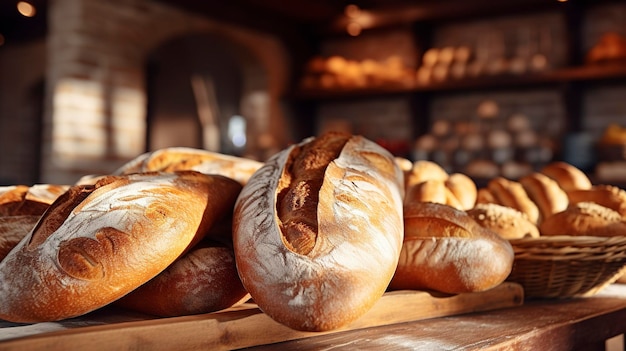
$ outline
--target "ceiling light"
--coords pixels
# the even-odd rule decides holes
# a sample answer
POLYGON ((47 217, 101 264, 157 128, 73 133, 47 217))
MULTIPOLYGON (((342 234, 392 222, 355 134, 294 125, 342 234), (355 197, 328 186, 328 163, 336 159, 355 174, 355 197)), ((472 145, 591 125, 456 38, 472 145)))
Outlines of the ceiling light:
POLYGON ((23 1, 21 1, 17 3, 17 9, 20 14, 26 17, 31 17, 35 16, 36 12, 36 11, 35 7, 31 4, 27 2, 23 1))

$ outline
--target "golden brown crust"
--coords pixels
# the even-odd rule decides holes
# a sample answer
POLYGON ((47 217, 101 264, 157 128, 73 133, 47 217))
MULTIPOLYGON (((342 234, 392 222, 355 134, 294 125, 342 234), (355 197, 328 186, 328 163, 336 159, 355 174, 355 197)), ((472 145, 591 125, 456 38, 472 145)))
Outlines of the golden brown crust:
POLYGON ((543 174, 535 172, 523 177, 519 180, 529 197, 537 206, 540 212, 539 221, 540 222, 544 219, 549 217, 556 213, 560 212, 566 209, 569 203, 568 196, 556 181, 543 174))
POLYGON ((42 215, 54 200, 68 189, 68 186, 48 184, 37 184, 32 186, 19 185, 0 187, 0 216, 42 215))
POLYGON ((27 235, 35 226, 40 217, 39 215, 22 215, 18 216, 6 216, 0 217, 0 262, 4 259, 9 252, 27 235))
POLYGON ((537 206, 529 197, 521 183, 501 177, 497 177, 490 180, 487 185, 487 188, 494 197, 497 204, 513 208, 525 214, 532 223, 538 223, 539 215, 539 210, 537 206))
POLYGON ((621 214, 621 216, 626 217, 626 190, 620 188, 616 186, 603 184, 601 185, 596 185, 588 189, 575 190, 568 192, 568 198, 571 203, 588 202, 593 202, 609 208, 621 214))
MULTIPOLYGON (((276 154, 249 180, 238 199, 234 212, 233 231, 237 267, 244 286, 261 309, 269 316, 280 323, 297 330, 318 331, 336 329, 356 319, 372 307, 385 291, 396 267, 402 243, 402 214, 403 180, 402 173, 389 152, 373 142, 359 136, 323 135, 314 139, 307 139, 276 154), (281 230, 281 217, 277 215, 280 204, 279 192, 287 193, 300 182, 293 182, 294 175, 292 161, 309 159, 301 152, 321 151, 320 159, 330 160, 325 168, 316 206, 318 232, 312 249, 305 254, 293 250, 281 230), (336 158, 332 160, 325 153, 336 154, 337 150, 329 145, 337 142, 344 145, 336 158), (315 147, 324 149, 328 146, 330 150, 309 150, 308 145, 318 139, 315 147)), ((290 213, 283 213, 282 218, 288 218, 290 213)), ((307 212, 298 212, 298 216, 305 216, 307 212)))
POLYGON ((529 237, 539 237, 539 231, 537 226, 528 220, 527 216, 515 209, 494 203, 483 203, 475 205, 475 207, 467 211, 468 215, 474 219, 480 225, 496 232, 502 237, 508 240, 529 237))
POLYGON ((421 289, 434 290, 447 293, 458 293, 482 291, 493 287, 503 282, 510 273, 514 256, 512 246, 495 232, 479 225, 466 213, 446 205, 431 203, 416 203, 407 204, 404 209, 405 235, 404 242, 397 269, 390 286, 391 289, 421 289))
POLYGON ((436 163, 431 161, 425 160, 414 161, 412 168, 409 173, 405 176, 405 189, 408 189, 413 186, 427 180, 436 180, 445 181, 449 176, 446 170, 436 163))
POLYGON ((549 164, 542 168, 539 172, 545 175, 556 181, 565 192, 569 192, 575 190, 582 190, 591 188, 592 184, 590 180, 584 172, 576 167, 568 163, 560 161, 556 161, 549 164))
POLYGON ((35 322, 59 320, 80 315, 101 307, 121 297, 157 275, 202 237, 213 222, 228 213, 241 187, 239 183, 231 179, 188 171, 177 173, 151 173, 104 177, 92 186, 73 186, 55 201, 33 230, 14 248, 0 264, 0 318, 16 322, 35 322))
POLYGON ((233 248, 210 240, 204 240, 154 278, 114 303, 116 305, 148 314, 167 317, 206 313, 212 312, 235 306, 249 299, 249 295, 242 285, 237 273, 233 248))
POLYGON ((620 214, 613 210, 592 202, 581 202, 570 204, 567 209, 552 216, 546 219, 539 227, 541 235, 563 235, 586 236, 623 236, 626 232, 626 222, 620 214))
POLYGON ((217 174, 234 179, 244 185, 252 174, 263 164, 258 161, 246 158, 213 152, 207 150, 184 147, 168 147, 143 154, 128 162, 113 173, 116 175, 155 171, 164 172, 171 172, 189 170, 197 171, 206 174, 217 174))
POLYGON ((468 176, 462 173, 452 173, 445 181, 446 186, 458 201, 461 207, 452 206, 463 210, 471 209, 476 204, 478 190, 474 181, 468 176))

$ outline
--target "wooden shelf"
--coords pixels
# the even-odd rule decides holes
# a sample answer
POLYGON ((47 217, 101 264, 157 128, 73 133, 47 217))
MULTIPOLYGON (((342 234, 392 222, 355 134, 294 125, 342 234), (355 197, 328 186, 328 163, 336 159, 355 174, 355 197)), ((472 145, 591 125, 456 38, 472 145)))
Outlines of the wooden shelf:
POLYGON ((354 89, 312 90, 304 90, 296 92, 292 98, 303 101, 317 101, 347 99, 378 97, 409 94, 421 92, 449 92, 469 90, 514 88, 527 87, 534 87, 565 84, 575 82, 590 82, 617 81, 626 79, 626 64, 622 63, 614 63, 616 64, 590 65, 558 69, 550 71, 520 75, 509 75, 487 76, 457 80, 452 79, 445 81, 426 85, 404 86, 389 86, 354 89))

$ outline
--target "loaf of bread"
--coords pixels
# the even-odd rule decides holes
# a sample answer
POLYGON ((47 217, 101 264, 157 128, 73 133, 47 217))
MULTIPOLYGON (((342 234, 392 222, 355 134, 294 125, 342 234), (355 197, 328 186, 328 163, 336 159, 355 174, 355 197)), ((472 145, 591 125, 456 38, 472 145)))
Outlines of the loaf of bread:
POLYGON ((462 173, 453 173, 445 180, 445 184, 452 194, 459 202, 460 206, 455 208, 466 210, 473 208, 476 203, 478 190, 475 182, 468 176, 462 173))
POLYGON ((274 320, 296 330, 317 331, 331 330, 346 325, 363 315, 385 292, 397 264, 402 242, 403 230, 402 217, 403 179, 402 172, 389 152, 367 138, 337 133, 327 133, 290 146, 272 157, 252 176, 239 197, 234 211, 233 228, 235 254, 238 270, 244 286, 261 309, 274 320))
POLYGON ((179 316, 214 312, 241 304, 249 299, 249 295, 242 285, 236 269, 233 247, 206 238, 173 263, 165 271, 114 303, 117 305, 144 313, 166 317, 179 316))
POLYGON ((442 180, 430 179, 414 185, 410 187, 406 190, 405 203, 416 202, 431 202, 445 204, 461 210, 463 206, 460 202, 442 180))
POLYGON ((561 235, 584 236, 621 236, 626 235, 626 221, 620 214, 613 210, 593 202, 579 202, 570 204, 567 209, 548 218, 540 224, 539 228, 542 235, 548 236, 561 235))
POLYGON ((599 185, 595 185, 588 189, 583 189, 573 190, 568 193, 569 202, 573 203, 586 202, 593 202, 618 212, 621 216, 626 217, 626 190, 620 188, 612 185, 601 184, 599 185))
POLYGON ((569 203, 568 195, 565 192, 556 181, 541 173, 535 172, 521 178, 519 181, 522 185, 528 196, 537 206, 539 210, 539 216, 538 223, 556 213, 560 212, 566 209, 569 203))
POLYGON ((128 162, 116 170, 114 174, 124 174, 155 171, 170 172, 184 170, 192 170, 207 174, 217 174, 237 180, 242 184, 246 183, 248 179, 263 163, 247 158, 223 154, 206 150, 186 147, 168 147, 143 154, 128 162))
POLYGON ((449 176, 448 172, 438 164, 432 161, 424 160, 420 160, 414 162, 411 170, 406 174, 405 179, 405 189, 409 189, 411 187, 415 185, 423 182, 427 180, 434 180, 445 181, 449 176))
POLYGON ((561 161, 555 161, 543 167, 539 172, 555 180, 566 193, 574 190, 582 190, 591 188, 592 184, 587 175, 581 170, 571 164, 561 161))
POLYGON ((37 215, 41 215, 47 210, 51 203, 70 187, 65 185, 45 184, 37 184, 32 186, 22 185, 16 185, 0 187, 0 217, 5 216, 37 215))
POLYGON ((468 215, 474 219, 478 224, 494 231, 507 240, 529 237, 539 237, 540 234, 537 225, 529 221, 526 215, 515 209, 494 203, 480 203, 471 209, 467 210, 468 215))
POLYGON ((92 186, 73 186, 52 204, 34 228, 0 263, 0 319, 15 322, 38 322, 59 320, 81 315, 106 305, 132 291, 161 272, 198 241, 216 219, 227 215, 232 206, 227 199, 236 197, 241 185, 232 179, 190 171, 174 173, 148 173, 105 177, 92 186))
POLYGON ((21 215, 17 216, 0 216, 0 262, 4 259, 11 250, 33 229, 40 218, 40 215, 21 215))
POLYGON ((529 197, 526 191, 520 182, 507 179, 503 177, 497 177, 490 180, 487 185, 487 189, 495 200, 495 203, 505 206, 513 208, 525 214, 532 223, 538 223, 539 217, 539 208, 529 197))
POLYGON ((432 290, 447 293, 462 293, 483 291, 495 287, 504 281, 511 272, 514 254, 511 244, 493 231, 481 226, 466 213, 446 205, 435 203, 416 202, 404 206, 404 217, 405 237, 397 269, 389 288, 394 290, 401 289, 432 290))

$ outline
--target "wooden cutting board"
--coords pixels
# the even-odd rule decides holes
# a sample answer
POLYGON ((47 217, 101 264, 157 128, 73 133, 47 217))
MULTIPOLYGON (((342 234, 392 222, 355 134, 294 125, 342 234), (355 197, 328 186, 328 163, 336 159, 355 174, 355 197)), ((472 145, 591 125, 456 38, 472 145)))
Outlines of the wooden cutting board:
POLYGON ((486 292, 449 295, 420 291, 398 291, 386 293, 371 310, 347 327, 327 332, 302 332, 293 330, 274 321, 251 303, 216 313, 170 318, 157 318, 133 314, 111 309, 104 309, 79 318, 57 323, 43 323, 28 325, 19 325, 0 321, 0 350, 60 350, 77 349, 96 350, 100 349, 117 350, 227 350, 267 344, 350 330, 467 313, 486 311, 523 305, 523 287, 515 283, 506 282, 486 292))

